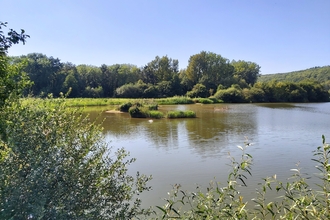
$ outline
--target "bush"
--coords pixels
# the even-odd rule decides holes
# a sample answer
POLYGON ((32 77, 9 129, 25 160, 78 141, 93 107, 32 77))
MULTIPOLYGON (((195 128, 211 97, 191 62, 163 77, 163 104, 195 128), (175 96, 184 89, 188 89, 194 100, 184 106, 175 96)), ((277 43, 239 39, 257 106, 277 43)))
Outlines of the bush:
POLYGON ((146 184, 150 178, 138 173, 135 178, 127 174, 127 167, 136 160, 127 158, 128 154, 123 148, 113 153, 104 142, 104 138, 98 125, 93 124, 75 108, 69 109, 60 101, 51 100, 47 102, 31 102, 27 105, 23 106, 18 102, 13 103, 2 111, 0 117, 5 118, 6 127, 5 134, 0 143, 0 219, 131 219, 140 214, 146 214, 146 210, 140 209, 141 201, 137 198, 138 193, 149 189, 146 184))
POLYGON ((230 87, 230 88, 223 90, 218 90, 214 96, 214 97, 228 103, 238 103, 243 101, 244 99, 242 92, 242 90, 238 88, 234 87, 230 87))
POLYGON ((119 106, 118 110, 124 112, 128 112, 130 107, 132 107, 132 105, 129 101, 128 103, 125 103, 119 106))
POLYGON ((129 113, 132 118, 147 118, 149 114, 148 113, 148 109, 142 107, 137 105, 133 105, 133 106, 129 108, 129 113))
POLYGON ((197 97, 201 97, 204 98, 209 96, 210 95, 208 90, 207 89, 205 85, 201 84, 196 84, 191 91, 187 92, 187 94, 186 95, 191 98, 197 97))

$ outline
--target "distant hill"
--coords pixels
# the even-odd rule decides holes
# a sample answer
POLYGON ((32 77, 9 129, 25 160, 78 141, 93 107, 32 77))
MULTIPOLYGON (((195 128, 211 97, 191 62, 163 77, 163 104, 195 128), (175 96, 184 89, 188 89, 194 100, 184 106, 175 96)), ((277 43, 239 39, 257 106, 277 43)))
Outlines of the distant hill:
POLYGON ((262 75, 258 78, 258 82, 266 82, 274 80, 281 81, 295 82, 299 82, 308 79, 314 80, 319 82, 323 84, 329 84, 330 80, 330 66, 325 66, 321 67, 315 67, 304 70, 297 71, 285 73, 280 73, 272 74, 262 75))

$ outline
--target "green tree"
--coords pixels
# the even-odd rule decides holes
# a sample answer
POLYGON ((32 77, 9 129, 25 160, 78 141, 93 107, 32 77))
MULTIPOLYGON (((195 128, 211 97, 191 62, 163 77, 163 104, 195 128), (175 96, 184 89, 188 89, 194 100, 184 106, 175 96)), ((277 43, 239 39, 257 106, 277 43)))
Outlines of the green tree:
POLYGON ((198 54, 196 54, 190 57, 188 65, 186 72, 187 77, 195 84, 200 83, 204 84, 208 89, 216 89, 219 84, 225 85, 227 87, 231 85, 227 83, 232 79, 234 70, 233 66, 230 64, 229 60, 215 53, 202 51, 198 54))
POLYGON ((205 86, 202 84, 196 84, 191 91, 187 92, 187 94, 186 95, 191 98, 199 97, 204 98, 209 96, 210 94, 209 95, 209 90, 207 90, 206 86, 205 86))
POLYGON ((102 73, 100 69, 98 67, 90 65, 83 65, 83 64, 77 66, 77 75, 74 75, 77 81, 77 82, 79 89, 76 96, 85 96, 85 98, 87 94, 89 94, 86 90, 87 88, 92 89, 94 89, 100 87, 102 83, 102 73))
POLYGON ((48 57, 46 55, 38 53, 33 53, 26 55, 20 57, 21 61, 27 60, 27 64, 24 69, 24 70, 28 75, 33 84, 31 88, 32 94, 37 96, 41 95, 45 96, 49 93, 53 93, 57 85, 56 84, 57 78, 56 80, 57 74, 61 71, 63 65, 58 58, 48 57))
POLYGON ((63 84, 63 90, 65 91, 69 91, 70 89, 70 97, 78 97, 79 95, 79 88, 78 81, 75 76, 74 74, 71 74, 67 75, 63 84))
POLYGON ((255 83, 260 75, 260 66, 253 62, 249 62, 241 60, 235 61, 234 59, 231 63, 234 67, 234 75, 241 79, 245 80, 246 83, 252 85, 255 83))
MULTIPOLYGON (((4 23, 0 22, 0 115, 6 104, 14 101, 18 99, 23 93, 24 89, 31 85, 26 74, 22 71, 24 63, 13 63, 11 59, 7 55, 7 50, 14 44, 21 42, 25 43, 25 41, 29 36, 25 34, 24 30, 21 30, 21 34, 19 34, 11 28, 6 37, 1 28, 6 27, 6 22, 4 23)), ((4 122, 6 119, 0 116, 0 136, 2 139, 6 139, 4 132, 6 128, 4 122)))
POLYGON ((265 100, 265 93, 262 89, 253 87, 251 89, 245 88, 242 91, 242 93, 244 97, 245 101, 250 102, 264 102, 265 100))

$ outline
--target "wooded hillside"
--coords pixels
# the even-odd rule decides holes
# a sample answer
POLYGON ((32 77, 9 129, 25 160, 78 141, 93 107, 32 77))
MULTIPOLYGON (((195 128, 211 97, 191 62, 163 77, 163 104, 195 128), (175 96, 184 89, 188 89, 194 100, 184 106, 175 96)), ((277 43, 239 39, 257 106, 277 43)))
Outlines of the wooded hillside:
POLYGON ((295 82, 299 82, 304 80, 309 79, 315 80, 321 83, 325 83, 325 82, 330 80, 330 64, 329 66, 317 67, 310 68, 305 70, 296 71, 285 73, 279 73, 273 74, 261 75, 258 80, 258 82, 267 82, 273 80, 282 81, 295 82))

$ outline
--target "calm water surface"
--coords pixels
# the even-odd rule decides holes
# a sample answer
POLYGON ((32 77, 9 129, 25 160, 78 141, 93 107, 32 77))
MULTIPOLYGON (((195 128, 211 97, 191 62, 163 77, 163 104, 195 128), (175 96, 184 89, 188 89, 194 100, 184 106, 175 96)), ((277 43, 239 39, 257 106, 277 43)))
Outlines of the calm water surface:
MULTIPOLYGON (((145 206, 164 204, 163 199, 176 183, 181 184, 185 190, 194 190, 197 185, 207 186, 212 178, 225 183, 230 167, 226 165, 229 163, 228 152, 238 157, 240 152, 236 145, 244 145, 245 137, 252 143, 247 152, 253 155, 254 161, 252 172, 253 176, 248 179, 248 188, 243 188, 242 192, 246 199, 252 199, 258 183, 262 182, 261 178, 276 174, 278 179, 285 181, 292 173, 290 169, 295 168, 298 162, 303 172, 316 173, 312 160, 312 151, 322 144, 322 133, 330 139, 330 103, 293 104, 287 103, 273 103, 271 104, 232 104, 160 106, 159 110, 166 112, 170 110, 192 110, 196 112, 198 118, 192 119, 165 119, 155 120, 150 124, 147 119, 133 119, 127 114, 111 114, 103 112, 101 116, 105 118, 103 125, 106 139, 111 147, 118 148, 123 147, 131 152, 131 156, 138 159, 129 169, 129 173, 134 174, 137 170, 144 174, 153 174, 153 179, 150 184, 154 190, 144 193, 141 198, 145 206), (213 110, 216 108, 226 108, 222 110, 213 110)), ((96 117, 99 112, 91 111, 91 118, 96 117)))

